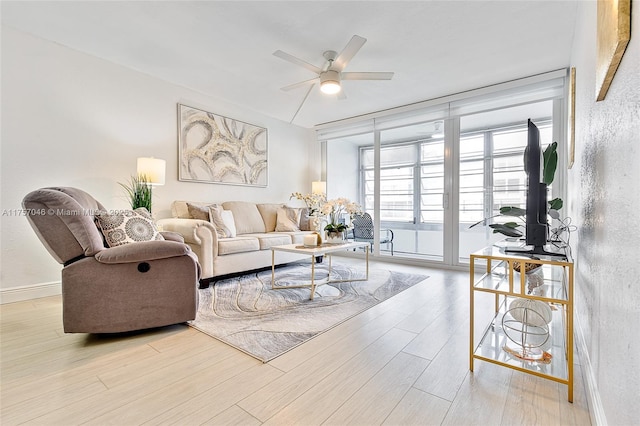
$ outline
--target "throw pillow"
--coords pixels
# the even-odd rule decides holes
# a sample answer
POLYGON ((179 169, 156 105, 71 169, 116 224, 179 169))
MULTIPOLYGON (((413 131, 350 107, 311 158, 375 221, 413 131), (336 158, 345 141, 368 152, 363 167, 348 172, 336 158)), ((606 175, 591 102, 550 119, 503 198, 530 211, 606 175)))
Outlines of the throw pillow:
POLYGON ((192 204, 187 202, 187 207, 189 214, 191 218, 200 220, 209 221, 209 206, 192 204))
POLYGON ((97 212, 95 216, 97 223, 102 232, 109 247, 114 247, 136 242, 158 240, 165 240, 159 232, 150 214, 145 208, 142 207, 135 210, 123 210, 118 212, 112 213, 104 211, 97 212))
POLYGON ((308 214, 309 210, 306 208, 301 208, 300 211, 300 220, 299 227, 301 231, 315 231, 315 230, 312 225, 310 219, 312 219, 308 214))
POLYGON ((300 219, 301 210, 292 208, 282 207, 277 210, 277 218, 275 232, 291 232, 300 231, 299 225, 300 219))
POLYGON ((223 221, 230 233, 229 237, 236 237, 237 233, 234 217, 232 211, 226 210, 222 210, 221 215, 223 221))
POLYGON ((232 233, 226 225, 222 217, 223 208, 215 204, 208 206, 209 212, 209 221, 215 226, 218 238, 226 238, 231 237, 232 233))

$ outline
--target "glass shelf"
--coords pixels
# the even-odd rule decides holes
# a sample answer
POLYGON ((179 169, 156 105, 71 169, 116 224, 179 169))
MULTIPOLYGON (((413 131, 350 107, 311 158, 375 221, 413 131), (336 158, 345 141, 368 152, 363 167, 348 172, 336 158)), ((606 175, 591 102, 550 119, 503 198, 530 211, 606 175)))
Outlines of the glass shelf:
POLYGON ((475 282, 474 289, 476 290, 502 294, 517 294, 524 297, 530 297, 536 299, 542 299, 560 303, 567 301, 567 289, 565 284, 567 281, 567 272, 564 265, 555 265, 543 264, 538 271, 534 272, 536 281, 540 280, 543 284, 530 289, 528 286, 528 278, 526 273, 524 285, 521 280, 521 274, 513 269, 513 280, 509 279, 511 261, 507 260, 501 260, 493 266, 490 272, 483 275, 475 282))
POLYGON ((506 308, 513 298, 508 298, 507 302, 503 303, 500 310, 489 325, 473 353, 474 357, 498 362, 517 368, 555 377, 564 381, 568 380, 568 375, 563 305, 552 304, 552 320, 549 324, 549 340, 541 347, 552 356, 550 362, 524 360, 504 350, 505 345, 514 348, 519 347, 508 338, 502 326, 502 321, 505 314, 506 308))

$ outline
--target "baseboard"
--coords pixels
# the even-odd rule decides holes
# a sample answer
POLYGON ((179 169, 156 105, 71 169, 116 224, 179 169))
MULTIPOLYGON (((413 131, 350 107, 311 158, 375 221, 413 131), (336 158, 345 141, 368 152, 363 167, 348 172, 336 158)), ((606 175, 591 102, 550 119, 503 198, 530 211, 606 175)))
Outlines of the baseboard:
POLYGON ((0 289, 0 304, 4 304, 45 297, 57 295, 61 294, 61 281, 54 281, 56 282, 43 283, 25 286, 8 288, 6 289, 0 289))
POLYGON ((588 350, 578 315, 574 316, 576 327, 574 331, 574 336, 576 339, 576 344, 579 354, 586 394, 591 420, 591 424, 606 426, 607 422, 606 417, 598 389, 594 371, 591 364, 588 350))

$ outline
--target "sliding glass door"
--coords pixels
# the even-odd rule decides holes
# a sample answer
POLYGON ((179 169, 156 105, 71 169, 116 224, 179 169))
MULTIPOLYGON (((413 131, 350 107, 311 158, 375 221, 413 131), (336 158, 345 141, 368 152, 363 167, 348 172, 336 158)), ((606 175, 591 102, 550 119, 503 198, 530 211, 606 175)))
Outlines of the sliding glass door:
MULTIPOLYGON (((429 122, 410 125, 379 131, 379 180, 380 184, 379 197, 379 228, 387 237, 387 231, 393 234, 394 255, 443 261, 443 208, 444 158, 442 122, 429 122)), ((374 166, 375 148, 363 146, 361 150, 361 178, 364 182, 362 197, 365 201, 365 209, 375 218, 375 170, 374 166)), ((389 244, 382 244, 380 254, 386 255, 390 254, 389 244)))
MULTIPOLYGON (((397 259, 414 259, 431 263, 459 266, 468 264, 470 253, 505 237, 484 224, 472 225, 486 218, 501 222, 501 217, 494 217, 502 205, 525 207, 526 193, 526 176, 524 172, 523 155, 527 137, 526 127, 527 119, 532 119, 540 129, 543 148, 553 141, 559 141, 560 165, 566 153, 564 143, 564 99, 565 77, 554 71, 547 76, 530 78, 520 86, 508 83, 494 90, 480 89, 469 94, 453 95, 449 101, 427 102, 422 106, 407 106, 392 113, 380 112, 369 118, 348 120, 342 125, 327 125, 318 130, 318 139, 325 144, 326 178, 329 198, 347 197, 358 201, 374 220, 376 240, 372 247, 375 255, 397 259), (382 241, 392 236, 392 245, 382 241)), ((556 181, 551 188, 551 198, 562 195, 563 186, 556 181)), ((565 171, 559 170, 560 182, 565 171)))

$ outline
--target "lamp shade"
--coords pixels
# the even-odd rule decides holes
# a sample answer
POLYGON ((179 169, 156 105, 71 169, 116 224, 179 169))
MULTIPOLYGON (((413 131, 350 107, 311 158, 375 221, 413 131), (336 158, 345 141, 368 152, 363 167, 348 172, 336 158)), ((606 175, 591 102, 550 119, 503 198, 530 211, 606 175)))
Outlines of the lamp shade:
POLYGON ((166 161, 164 160, 151 157, 142 157, 137 159, 137 172, 138 176, 144 176, 149 184, 156 185, 165 185, 165 179, 166 161))
POLYGON ((315 194, 325 194, 326 192, 326 182, 322 181, 313 181, 312 184, 312 193, 315 194))

